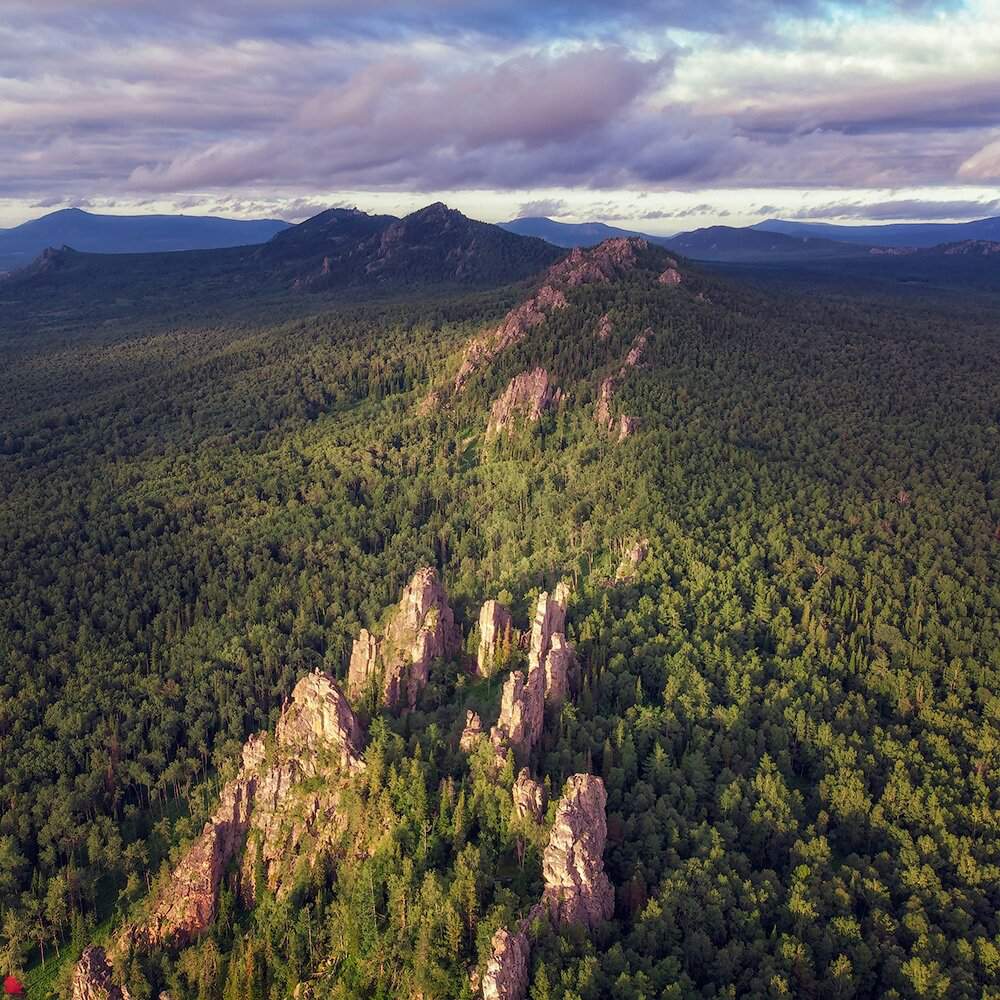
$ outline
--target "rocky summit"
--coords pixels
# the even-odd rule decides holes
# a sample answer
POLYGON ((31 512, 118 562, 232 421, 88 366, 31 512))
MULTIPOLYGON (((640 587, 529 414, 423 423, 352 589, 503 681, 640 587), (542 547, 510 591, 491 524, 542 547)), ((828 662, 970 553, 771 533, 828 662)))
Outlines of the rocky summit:
POLYGON ((364 629, 355 641, 349 667, 348 690, 355 703, 369 696, 393 710, 414 708, 419 694, 428 681, 430 663, 435 659, 450 656, 457 652, 461 637, 445 592, 434 569, 426 566, 415 573, 391 615, 383 636, 378 637, 364 629))

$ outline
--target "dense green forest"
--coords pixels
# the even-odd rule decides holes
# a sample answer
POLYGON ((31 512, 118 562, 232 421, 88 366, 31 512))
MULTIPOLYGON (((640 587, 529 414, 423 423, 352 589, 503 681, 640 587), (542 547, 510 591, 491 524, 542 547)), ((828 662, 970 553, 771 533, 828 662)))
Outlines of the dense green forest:
MULTIPOLYGON (((318 666, 342 678, 357 630, 379 620, 419 564, 436 565, 467 637, 484 600, 505 593, 523 630, 538 592, 564 579, 573 585, 567 626, 583 669, 580 695, 549 722, 535 768, 554 794, 573 771, 601 774, 608 790, 607 871, 616 889, 616 914, 593 933, 534 928, 530 1000, 777 997, 1000 997, 1000 494, 1000 313, 994 299, 776 290, 688 272, 681 288, 651 286, 639 275, 573 290, 569 303, 479 374, 461 398, 423 415, 418 401, 454 372, 463 345, 525 295, 524 287, 363 303, 311 298, 211 318, 140 316, 127 328, 48 313, 39 333, 21 312, 0 375, 0 967, 29 971, 35 993, 66 988, 70 962, 134 911, 199 829, 248 734, 271 727, 296 678, 318 666), (556 410, 509 438, 484 439, 489 404, 517 372, 542 364, 568 395, 556 410), (639 419, 639 432, 618 444, 592 418, 599 385, 644 328, 652 331, 643 364, 619 385, 615 404, 639 419), (642 537, 651 549, 631 580, 612 582, 624 547, 642 537), (607 313, 611 336, 594 336, 607 313)), ((264 894, 249 912, 228 891, 212 932, 178 954, 151 953, 122 971, 134 998, 284 998, 309 977, 315 997, 465 997, 494 930, 526 912, 540 892, 540 848, 510 820, 510 770, 498 779, 455 747, 468 707, 495 720, 499 684, 470 680, 459 661, 438 665, 415 713, 373 719, 357 824, 386 828, 379 852, 319 870, 280 900, 264 894)))

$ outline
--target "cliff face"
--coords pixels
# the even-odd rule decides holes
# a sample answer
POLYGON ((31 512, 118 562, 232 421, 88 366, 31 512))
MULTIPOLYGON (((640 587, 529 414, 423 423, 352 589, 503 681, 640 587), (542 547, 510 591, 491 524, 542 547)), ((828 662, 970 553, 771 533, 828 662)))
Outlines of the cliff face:
POLYGON ((647 556, 649 549, 648 539, 643 538, 634 542, 627 547, 617 568, 614 582, 627 582, 635 576, 636 568, 647 556))
POLYGON ((500 713, 497 724, 492 728, 490 736, 499 764, 505 761, 508 749, 513 750, 517 763, 525 763, 542 735, 544 719, 544 671, 536 670, 528 673, 527 679, 522 671, 514 671, 507 678, 502 692, 500 713))
POLYGON ((490 677, 496 668, 503 643, 510 641, 512 620, 509 609, 495 600, 488 600, 483 604, 479 618, 480 639, 477 654, 477 674, 482 677, 490 677))
POLYGON ((539 782, 532 778, 527 768, 522 768, 517 777, 512 789, 513 809, 514 815, 520 819, 530 819, 537 823, 541 821, 544 815, 545 799, 543 786, 539 782))
POLYGON ((524 1000, 527 994, 528 982, 530 947, 526 934, 522 931, 512 933, 502 928, 496 931, 491 941, 491 953, 482 983, 482 1000, 524 1000))
POLYGON ((242 866, 241 891, 246 899, 253 900, 255 862, 259 845, 266 881, 275 892, 288 884, 298 863, 313 864, 343 830, 337 809, 344 779, 364 768, 360 755, 363 732, 338 686, 330 675, 315 673, 300 679, 277 724, 274 750, 268 753, 264 736, 254 735, 245 744, 240 772, 223 787, 218 808, 176 866, 168 883, 154 896, 146 919, 125 928, 116 941, 115 952, 161 946, 182 947, 202 934, 215 918, 223 873, 248 840, 242 866), (304 782, 322 774, 322 792, 307 791, 304 782))
POLYGON ((414 709, 419 693, 427 683, 430 663, 436 658, 454 655, 460 647, 461 637, 443 587, 434 568, 426 567, 418 570, 406 588, 392 615, 384 636, 379 638, 364 629, 355 642, 349 669, 348 690, 355 702, 374 688, 380 702, 393 710, 403 707, 414 709))
POLYGON ((542 593, 538 599, 533 623, 529 653, 529 672, 537 670, 542 672, 544 677, 544 700, 546 704, 560 704, 569 694, 569 674, 575 662, 575 655, 564 634, 569 594, 568 588, 560 582, 551 598, 547 593, 542 593))
POLYGON ((71 985, 71 1000, 131 1000, 130 995, 126 989, 115 984, 112 977, 112 969, 103 948, 92 945, 85 948, 79 961, 74 969, 71 985))
POLYGON ((493 403, 486 431, 488 437, 513 429, 519 419, 525 419, 532 423, 538 422, 543 413, 557 405, 562 397, 561 391, 551 384, 548 372, 543 368, 537 368, 531 371, 524 372, 514 377, 503 392, 493 403))
POLYGON ((586 774, 576 774, 567 780, 543 859, 544 890, 542 904, 554 923, 572 923, 593 926, 612 917, 614 910, 614 891, 604 871, 603 856, 607 836, 605 787, 601 778, 586 774))

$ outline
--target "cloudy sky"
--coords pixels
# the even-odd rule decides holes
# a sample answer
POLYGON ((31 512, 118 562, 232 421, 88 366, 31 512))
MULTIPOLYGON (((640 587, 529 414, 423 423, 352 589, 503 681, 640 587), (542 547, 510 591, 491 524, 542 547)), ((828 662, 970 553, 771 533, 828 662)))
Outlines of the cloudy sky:
POLYGON ((648 0, 515 3, 487 0, 0 0, 0 225, 10 225, 68 204, 115 212, 174 211, 299 219, 336 203, 401 214, 438 198, 487 221, 541 213, 576 222, 596 218, 660 233, 719 222, 740 225, 774 215, 844 222, 968 218, 1000 213, 1000 0, 824 3, 819 0, 648 0))

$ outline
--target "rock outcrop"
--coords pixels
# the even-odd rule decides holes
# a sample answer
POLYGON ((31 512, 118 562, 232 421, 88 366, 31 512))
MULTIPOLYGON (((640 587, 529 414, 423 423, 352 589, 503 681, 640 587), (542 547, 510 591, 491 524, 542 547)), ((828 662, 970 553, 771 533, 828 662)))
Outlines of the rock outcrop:
POLYGON ((461 636, 443 588, 434 569, 426 566, 417 572, 405 589, 399 603, 393 612, 383 637, 377 637, 363 628, 352 650, 348 679, 349 694, 356 702, 373 692, 378 702, 392 709, 415 707, 418 695, 428 681, 430 663, 436 658, 455 655, 461 644, 461 636))
POLYGON ((591 927, 612 917, 614 910, 614 890, 604 871, 603 856, 607 836, 606 809, 606 793, 602 779, 588 774, 575 774, 567 780, 543 858, 544 891, 542 905, 555 924, 583 924, 591 927))
POLYGON ((460 737, 459 745, 461 750, 467 753, 473 752, 484 735, 480 716, 472 710, 468 710, 466 714, 466 722, 460 737))
POLYGON ((502 693, 500 715, 497 723, 491 730, 490 738, 499 764, 505 760, 508 750, 512 750, 518 764, 524 764, 541 738, 544 720, 544 671, 536 669, 528 672, 527 679, 522 671, 514 671, 506 679, 502 693))
POLYGON ((609 314, 605 313, 598 322, 596 333, 597 339, 602 341, 607 340, 613 330, 613 325, 609 314))
POLYGON ((539 596, 533 621, 529 651, 529 676, 532 671, 541 671, 544 676, 544 704, 559 704, 567 697, 569 689, 569 674, 575 662, 575 655, 564 634, 569 591, 564 583, 560 583, 552 596, 544 592, 539 596))
POLYGON ((634 542, 627 547, 616 570, 615 583, 626 582, 634 577, 636 568, 647 556, 649 549, 648 539, 643 538, 634 542))
POLYGON ((562 398, 562 392, 551 383, 548 372, 540 367, 520 374, 511 379, 503 393, 495 400, 492 406, 486 432, 488 437, 507 431, 512 431, 520 418, 532 423, 537 422, 546 411, 555 407, 562 398))
POLYGON ((683 282, 683 278, 678 268, 677 262, 672 259, 668 259, 667 266, 659 276, 658 281, 661 285, 674 286, 679 285, 683 282))
POLYGON ((126 989, 114 983, 112 968, 102 947, 91 945, 84 949, 80 959, 74 968, 71 984, 71 1000, 130 1000, 130 995, 126 989))
POLYGON ((331 849, 345 825, 338 805, 346 778, 364 768, 361 753, 362 729, 333 677, 317 672, 300 679, 279 718, 272 750, 262 735, 253 735, 244 746, 240 771, 222 788, 219 805, 199 836, 181 857, 168 882, 154 895, 146 918, 123 929, 115 943, 114 952, 157 947, 181 947, 198 938, 215 919, 223 873, 246 842, 239 887, 245 899, 253 900, 258 858, 268 885, 275 893, 290 885, 297 866, 314 864, 320 855, 331 849), (317 787, 308 780, 320 776, 324 779, 317 787))
POLYGON ((491 953, 481 986, 483 1000, 523 1000, 527 996, 529 967, 530 946, 526 933, 522 930, 511 932, 501 927, 495 932, 491 941, 491 953))
POLYGON ((512 621, 509 609, 496 600, 488 600, 483 604, 479 618, 479 645, 477 655, 477 672, 480 677, 490 677, 497 668, 504 646, 510 644, 512 621))
POLYGON ((549 314, 567 306, 566 290, 580 285, 609 283, 637 266, 640 253, 648 248, 648 243, 640 238, 609 239, 594 247, 573 249, 566 257, 549 268, 538 291, 530 298, 509 312, 499 326, 469 343, 454 382, 454 391, 459 394, 473 375, 488 365, 496 356, 525 338, 529 331, 543 322, 549 314))
POLYGON ((513 812, 518 819, 530 819, 536 823, 542 822, 545 807, 543 786, 539 782, 532 778, 527 768, 521 768, 512 788, 513 812))
POLYGON ((629 372, 640 364, 652 330, 648 328, 635 338, 617 373, 605 378, 600 385, 594 412, 595 422, 613 434, 617 433, 617 440, 621 441, 633 433, 637 426, 636 419, 626 415, 614 416, 612 405, 617 387, 625 379, 629 372))

